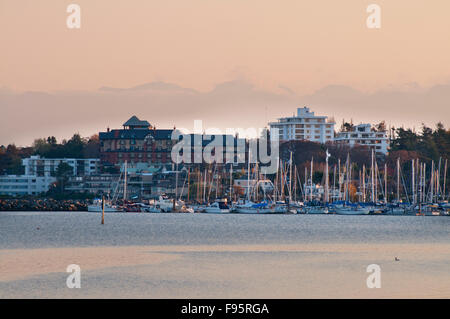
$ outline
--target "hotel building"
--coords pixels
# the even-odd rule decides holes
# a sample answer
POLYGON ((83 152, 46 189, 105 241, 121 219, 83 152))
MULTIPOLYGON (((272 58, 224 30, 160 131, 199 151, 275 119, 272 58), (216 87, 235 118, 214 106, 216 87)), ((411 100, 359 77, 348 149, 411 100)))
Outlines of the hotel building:
POLYGON ((269 122, 270 129, 277 128, 279 129, 279 137, 280 141, 305 140, 320 143, 325 143, 334 140, 334 127, 335 123, 334 119, 323 116, 317 116, 306 107, 297 109, 297 116, 279 118, 277 122, 269 122))
MULTIPOLYGON (((100 158, 101 162, 104 167, 121 167, 126 160, 129 170, 136 169, 140 167, 146 166, 148 171, 153 171, 172 166, 172 161, 171 155, 172 148, 178 141, 172 139, 172 132, 176 129, 157 129, 148 122, 140 119, 133 115, 130 119, 123 124, 123 129, 114 129, 99 133, 100 145, 100 158)), ((194 157, 195 154, 201 154, 200 163, 204 160, 202 153, 204 149, 210 142, 212 136, 203 134, 190 134, 185 137, 191 140, 191 163, 197 162, 194 157)), ((230 135, 217 135, 213 137, 219 141, 223 148, 223 159, 225 159, 226 147, 229 143, 236 152, 238 144, 246 145, 246 140, 230 135)), ((147 169, 141 169, 143 172, 147 169)))

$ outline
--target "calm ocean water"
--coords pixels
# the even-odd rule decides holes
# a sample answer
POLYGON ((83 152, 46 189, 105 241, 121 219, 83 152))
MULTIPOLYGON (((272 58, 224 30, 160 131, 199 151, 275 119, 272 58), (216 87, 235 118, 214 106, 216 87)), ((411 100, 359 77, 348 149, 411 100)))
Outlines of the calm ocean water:
POLYGON ((90 246, 164 245, 212 245, 257 244, 336 243, 448 243, 450 239, 450 217, 401 216, 350 216, 328 215, 247 215, 169 214, 127 213, 105 214, 105 225, 100 225, 101 214, 84 212, 0 212, 0 249, 90 246))

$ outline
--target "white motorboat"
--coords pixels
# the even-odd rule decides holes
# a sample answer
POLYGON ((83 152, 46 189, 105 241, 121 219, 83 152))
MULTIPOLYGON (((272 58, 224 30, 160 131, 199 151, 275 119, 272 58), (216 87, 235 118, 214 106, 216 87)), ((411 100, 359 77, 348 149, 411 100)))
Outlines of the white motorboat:
POLYGON ((336 207, 335 210, 336 214, 345 215, 367 215, 370 213, 370 209, 362 207, 344 206, 346 207, 336 207))
MULTIPOLYGON (((102 204, 102 200, 100 199, 95 199, 92 205, 88 205, 88 212, 101 212, 103 211, 102 204)), ((113 205, 112 205, 108 202, 105 201, 104 206, 104 212, 123 212, 123 208, 113 205)))
POLYGON ((235 209, 237 213, 246 214, 279 214, 286 213, 288 212, 287 207, 288 206, 284 205, 270 204, 265 202, 261 203, 248 202, 243 204, 238 204, 236 205, 235 209))
MULTIPOLYGON (((173 199, 169 199, 168 197, 164 195, 160 195, 158 199, 153 201, 153 206, 159 209, 160 209, 160 211, 165 213, 168 212, 172 212, 173 210, 173 199)), ((176 201, 175 209, 177 210, 181 208, 180 204, 177 202, 176 201)))
POLYGON ((223 201, 215 201, 215 202, 209 205, 204 209, 204 213, 222 214, 223 213, 230 213, 231 211, 230 207, 223 201))

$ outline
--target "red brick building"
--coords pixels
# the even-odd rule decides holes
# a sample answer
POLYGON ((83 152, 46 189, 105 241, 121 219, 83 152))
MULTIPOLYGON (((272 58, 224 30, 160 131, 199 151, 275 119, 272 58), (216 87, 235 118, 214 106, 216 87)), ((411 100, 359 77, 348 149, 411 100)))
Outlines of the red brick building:
POLYGON ((105 167, 112 166, 119 166, 126 161, 131 164, 136 163, 147 163, 151 165, 171 164, 171 154, 172 142, 171 137, 173 129, 157 129, 148 122, 144 120, 140 120, 135 116, 133 116, 123 124, 123 129, 114 129, 99 133, 100 145, 100 158, 101 162, 105 167))

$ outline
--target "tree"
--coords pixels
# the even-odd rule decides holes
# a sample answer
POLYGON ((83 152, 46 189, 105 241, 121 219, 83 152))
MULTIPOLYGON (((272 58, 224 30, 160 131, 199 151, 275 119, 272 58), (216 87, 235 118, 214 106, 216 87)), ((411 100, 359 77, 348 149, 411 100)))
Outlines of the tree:
POLYGON ((69 176, 73 175, 73 167, 68 164, 65 162, 61 162, 58 166, 55 173, 59 186, 60 184, 61 193, 64 193, 65 187, 65 185, 69 177, 69 176))
POLYGON ((100 142, 98 134, 96 134, 91 136, 87 142, 84 147, 84 151, 83 152, 84 158, 98 158, 100 155, 100 142))
POLYGON ((64 145, 65 149, 65 152, 66 156, 64 157, 75 158, 84 158, 83 151, 86 144, 86 140, 82 138, 81 137, 78 133, 77 133, 72 136, 72 138, 64 145))
POLYGON ((375 124, 375 128, 378 132, 382 132, 386 131, 386 126, 385 121, 383 121, 381 122, 376 125, 375 124))
POLYGON ((344 120, 341 127, 341 131, 346 132, 351 132, 354 128, 354 127, 353 123, 344 122, 344 120))

